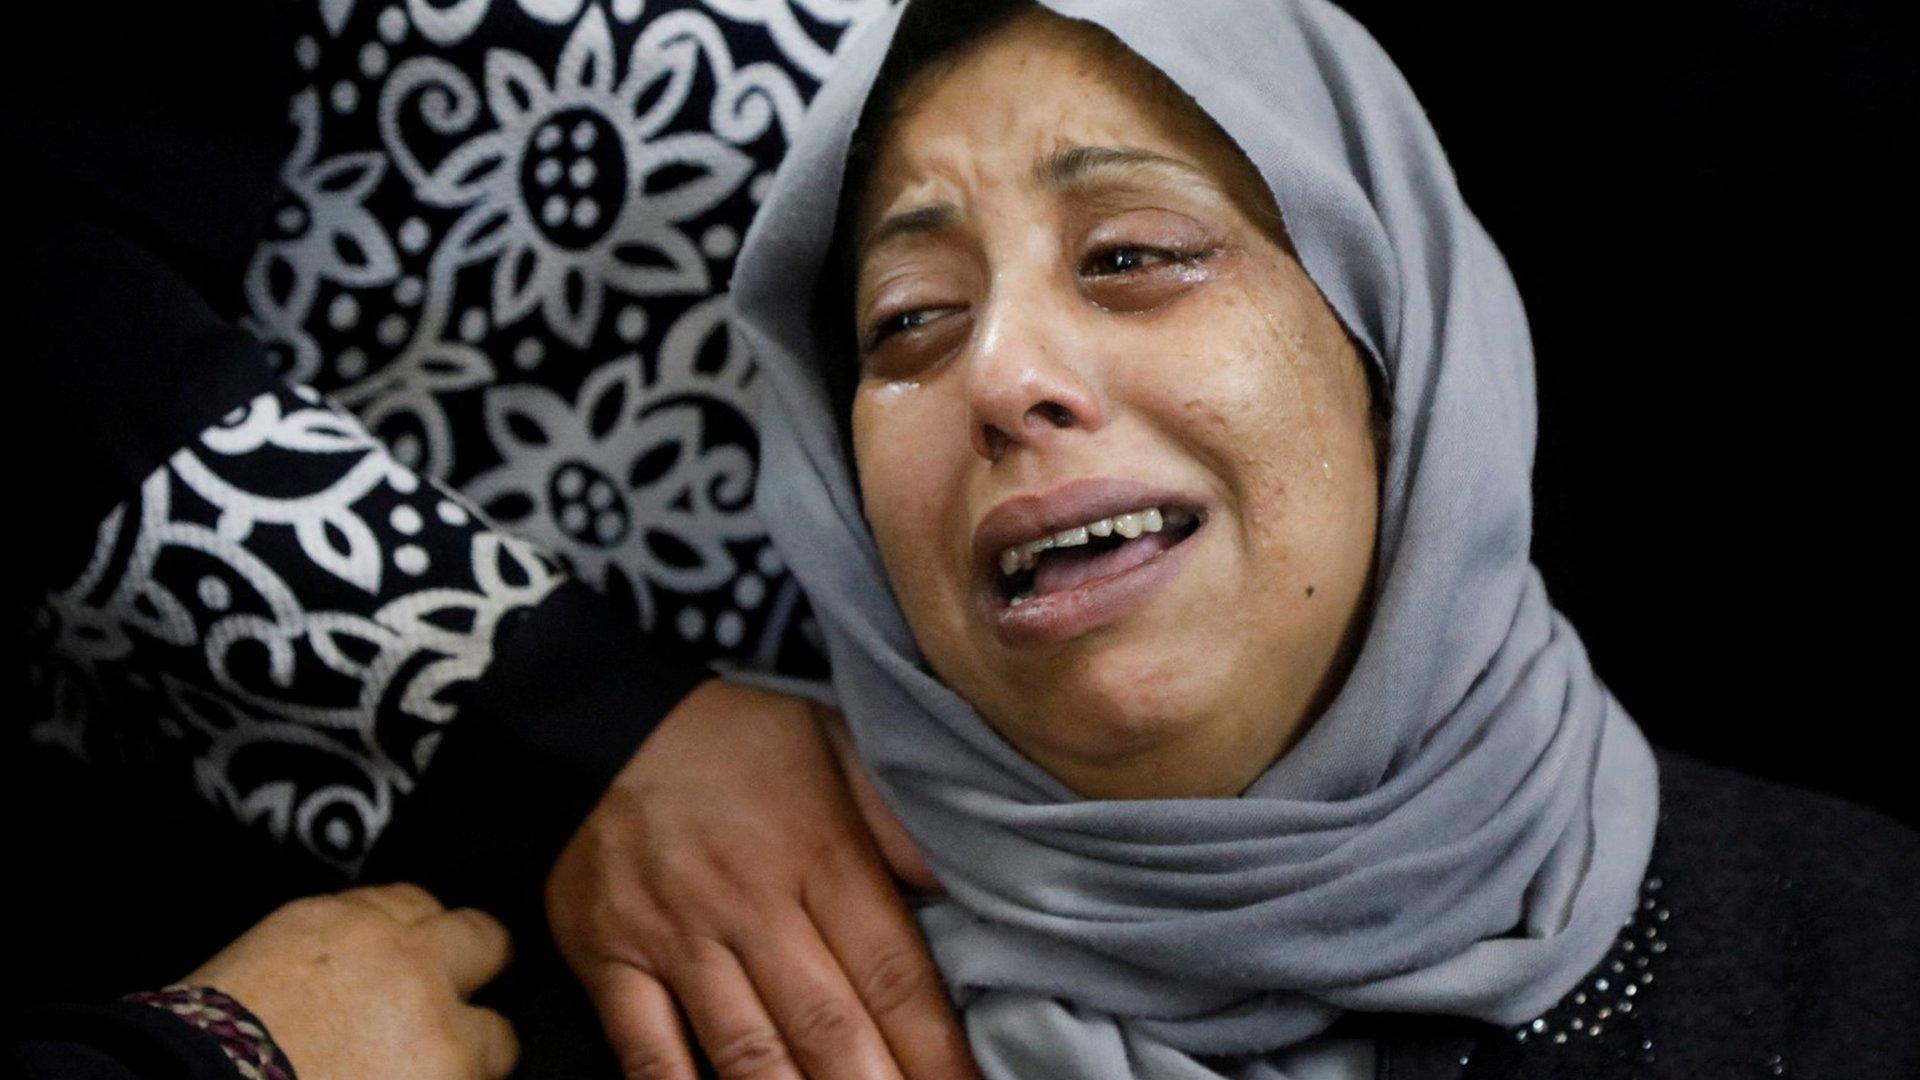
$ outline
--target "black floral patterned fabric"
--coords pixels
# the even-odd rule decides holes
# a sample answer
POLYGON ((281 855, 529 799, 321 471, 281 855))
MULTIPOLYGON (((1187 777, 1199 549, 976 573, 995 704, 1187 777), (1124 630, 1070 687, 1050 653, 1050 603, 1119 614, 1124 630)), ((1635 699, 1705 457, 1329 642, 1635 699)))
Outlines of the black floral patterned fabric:
POLYGON ((403 463, 467 491, 501 525, 540 542, 647 625, 660 625, 723 656, 774 660, 793 596, 749 504, 755 445, 747 411, 753 362, 724 322, 722 291, 747 222, 844 29, 878 8, 871 2, 659 4, 500 0, 486 4, 320 4, 293 51, 309 82, 290 103, 298 141, 284 171, 284 201, 245 278, 250 320, 290 378, 330 393, 360 416, 403 463))
MULTIPOLYGON (((561 579, 557 567, 527 542, 485 527, 466 501, 404 468, 351 418, 325 406, 316 391, 302 387, 257 397, 174 455, 101 524, 95 549, 79 577, 46 601, 53 649, 88 686, 106 691, 119 711, 136 707, 159 718, 162 735, 192 757, 195 785, 205 798, 350 870, 429 760, 455 709, 446 692, 484 671, 501 621, 543 599, 561 579)), ((86 711, 55 714, 38 728, 38 737, 87 752, 86 711)))
MULTIPOLYGON (((35 738, 87 753, 134 738, 157 740, 203 799, 351 874, 417 787, 468 695, 483 691, 501 642, 571 580, 593 589, 619 620, 645 634, 630 663, 663 665, 662 686, 684 685, 690 657, 812 674, 823 668, 800 597, 754 514, 753 359, 724 319, 724 288, 744 230, 836 46, 885 0, 327 0, 292 7, 284 48, 289 146, 263 232, 236 277, 236 316, 284 387, 256 392, 161 460, 93 530, 92 554, 35 611, 35 738)), ((184 401, 207 393, 208 374, 185 367, 157 381, 184 401)))

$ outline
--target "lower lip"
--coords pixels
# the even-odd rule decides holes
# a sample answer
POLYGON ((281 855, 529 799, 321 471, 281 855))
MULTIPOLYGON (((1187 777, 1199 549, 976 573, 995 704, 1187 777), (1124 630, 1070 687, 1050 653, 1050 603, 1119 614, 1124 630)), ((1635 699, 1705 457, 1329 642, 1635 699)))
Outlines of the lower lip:
POLYGON ((1179 573, 1187 557, 1207 528, 1204 523, 1180 543, 1145 562, 1118 573, 1081 584, 1073 588, 1031 599, 1016 607, 991 591, 985 599, 989 623, 998 639, 1009 648, 1029 648, 1060 644, 1125 618, 1147 605, 1155 593, 1179 573))

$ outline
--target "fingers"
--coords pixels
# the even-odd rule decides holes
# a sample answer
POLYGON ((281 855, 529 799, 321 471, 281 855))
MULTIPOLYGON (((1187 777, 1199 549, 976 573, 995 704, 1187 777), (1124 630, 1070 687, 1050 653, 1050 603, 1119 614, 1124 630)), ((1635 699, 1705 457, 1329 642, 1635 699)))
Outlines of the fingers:
POLYGON ((829 1080, 898 1080, 901 1075, 882 1035, 824 939, 803 912, 795 908, 786 916, 763 917, 752 936, 740 939, 734 952, 780 1032, 787 1047, 809 1076, 829 1080))
POLYGON ((693 1080, 697 1076, 674 1002, 664 987, 652 977, 626 964, 611 962, 600 968, 590 989, 606 1036, 626 1080, 693 1080))
POLYGON ((718 941, 705 939, 694 943, 671 980, 711 1065, 722 1080, 801 1080, 802 1076, 743 968, 732 952, 718 941))
MULTIPOLYGON (((683 1077, 691 1043, 665 997, 669 990, 718 1075, 729 1080, 820 1080, 897 1080, 901 1075, 888 1039, 899 1038, 903 1059, 945 1063, 960 1043, 918 942, 829 749, 801 702, 708 684, 673 711, 639 749, 558 860, 545 894, 549 920, 562 953, 594 997, 605 1029, 631 1076, 683 1077), (847 927, 882 907, 889 930, 867 937, 836 928, 837 945, 818 927, 805 899, 813 894, 845 903, 847 927), (831 868, 839 849, 855 850, 867 869, 849 876, 831 868), (884 1004, 898 1034, 882 1033, 862 997, 884 1004), (718 792, 731 810, 728 814, 693 813, 718 792), (854 981, 837 953, 843 951, 861 966, 854 981), (932 1050, 916 1044, 924 1032, 933 1032, 932 1050)), ((914 1080, 969 1076, 963 1067, 924 1069, 914 1080)))
POLYGON ((486 1080, 504 1080, 512 1071, 518 1060, 520 1051, 518 1039, 511 1025, 503 1015, 491 1009, 467 1006, 460 1008, 454 1019, 459 1037, 486 1080))
POLYGON ((415 932, 420 935, 430 956, 462 997, 472 994, 489 982, 505 968, 511 956, 511 940, 505 927, 494 918, 476 909, 462 908, 433 916, 417 924, 415 932))
POLYGON ((338 894, 339 898, 373 906, 404 925, 411 925, 438 914, 444 909, 432 894, 420 886, 405 881, 386 885, 363 886, 345 890, 338 894))
POLYGON ((902 1070, 910 1080, 942 1080, 978 1077, 965 1036, 918 926, 883 869, 865 852, 839 863, 818 894, 807 897, 808 911, 902 1070))

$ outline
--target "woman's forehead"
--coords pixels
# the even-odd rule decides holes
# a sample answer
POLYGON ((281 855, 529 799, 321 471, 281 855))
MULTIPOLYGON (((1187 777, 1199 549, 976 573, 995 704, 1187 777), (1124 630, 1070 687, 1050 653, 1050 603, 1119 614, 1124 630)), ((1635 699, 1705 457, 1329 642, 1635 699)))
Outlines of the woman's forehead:
POLYGON ((1087 183, 1210 186, 1243 204, 1256 218, 1275 217, 1271 192, 1232 140, 1174 83, 1103 29, 1038 9, 1021 15, 958 53, 920 72, 903 90, 881 139, 855 228, 864 249, 877 238, 876 225, 903 215, 918 215, 905 223, 926 225, 934 215, 927 208, 953 205, 962 193, 1016 183, 1039 194, 1062 194, 1087 183))
MULTIPOLYGON (((931 160, 956 151, 980 152, 982 136, 1017 133, 1029 139, 1109 143, 1124 135, 1152 143, 1174 141, 1192 119, 1180 115, 1179 106, 1195 107, 1153 67, 1099 27, 1036 8, 989 32, 986 36, 922 70, 899 92, 882 143, 883 155, 931 160)), ((1045 151, 1055 147, 1029 144, 1006 150, 1045 151)))

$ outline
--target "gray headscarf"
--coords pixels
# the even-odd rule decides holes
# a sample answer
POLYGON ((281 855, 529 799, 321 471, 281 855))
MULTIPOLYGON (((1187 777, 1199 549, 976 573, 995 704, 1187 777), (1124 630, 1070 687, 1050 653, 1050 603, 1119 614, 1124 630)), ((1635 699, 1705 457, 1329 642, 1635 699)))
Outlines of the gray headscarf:
POLYGON ((851 136, 899 17, 896 10, 850 46, 820 94, 747 239, 733 288, 738 318, 765 376, 759 511, 817 611, 832 661, 834 694, 879 785, 951 894, 921 918, 990 1077, 1280 1076, 1275 1052, 1314 1036, 1346 1010, 1454 1014, 1514 1025, 1547 1009, 1600 960, 1631 911, 1651 847, 1657 798, 1654 760, 1638 728, 1597 679, 1574 630, 1552 607, 1530 559, 1530 472, 1536 425, 1532 352, 1523 307, 1501 255, 1463 202, 1435 135, 1401 74, 1359 24, 1322 0, 1043 0, 1055 12, 1101 25, 1188 91, 1234 140, 1269 183, 1304 268, 1386 377, 1393 403, 1371 624, 1344 688, 1299 743, 1238 799, 1083 800, 1018 753, 926 669, 895 601, 859 504, 821 372, 823 362, 813 312, 851 136))

